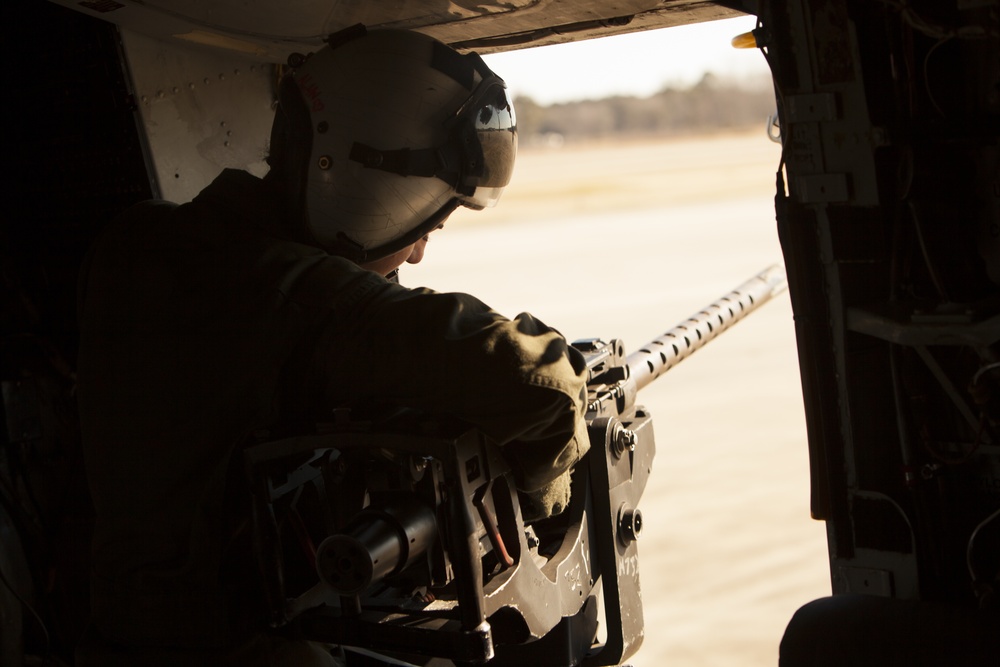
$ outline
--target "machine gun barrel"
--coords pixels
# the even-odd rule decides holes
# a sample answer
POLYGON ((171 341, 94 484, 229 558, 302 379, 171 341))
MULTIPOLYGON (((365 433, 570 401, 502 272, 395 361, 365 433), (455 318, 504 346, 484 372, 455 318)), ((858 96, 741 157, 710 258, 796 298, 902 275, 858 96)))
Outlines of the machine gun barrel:
POLYGON ((675 366, 731 326, 784 290, 787 285, 783 267, 776 265, 768 268, 651 341, 627 356, 627 363, 638 390, 643 388, 671 368, 675 366))

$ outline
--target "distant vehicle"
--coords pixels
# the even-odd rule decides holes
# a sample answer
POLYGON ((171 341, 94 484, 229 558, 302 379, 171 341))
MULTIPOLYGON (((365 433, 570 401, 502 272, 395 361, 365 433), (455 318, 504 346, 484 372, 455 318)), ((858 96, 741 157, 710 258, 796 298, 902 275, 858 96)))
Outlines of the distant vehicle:
MULTIPOLYGON (((104 222, 131 203, 152 197, 186 202, 226 166, 262 174, 277 77, 289 53, 316 50, 326 35, 353 24, 422 30, 460 50, 485 54, 750 14, 759 18, 750 40, 764 53, 773 75, 777 115, 767 126, 784 147, 775 185, 776 216, 794 314, 808 435, 813 517, 826 522, 833 600, 815 605, 811 619, 789 628, 789 645, 845 635, 839 604, 870 623, 872 645, 845 648, 849 665, 937 650, 957 664, 994 664, 1000 630, 1000 312, 1000 7, 995 0, 728 0, 716 3, 679 0, 337 3, 303 0, 291 11, 281 2, 167 0, 19 3, 16 16, 7 16, 8 131, 16 136, 6 161, 8 205, 2 228, 3 309, 0 349, 5 427, 0 474, 0 664, 20 665, 43 653, 71 664, 86 623, 88 514, 72 409, 76 277, 83 255, 104 222)), ((524 612, 516 623, 506 610, 492 621, 521 632, 497 637, 496 664, 615 664, 636 650, 644 628, 629 617, 633 598, 621 597, 618 649, 591 648, 591 608, 584 603, 555 618, 518 590, 506 600, 524 612)), ((497 536, 503 534, 502 493, 495 490, 470 520, 484 531, 483 562, 467 564, 488 583, 458 595, 462 628, 449 648, 418 634, 373 632, 383 620, 293 614, 311 633, 341 642, 351 631, 368 652, 476 661, 494 655, 482 633, 470 635, 468 610, 503 568, 497 536)), ((608 534, 592 542, 574 532, 583 562, 592 557, 628 570, 619 559, 641 526, 641 514, 608 506, 617 514, 608 534)), ((380 517, 392 542, 393 520, 406 527, 427 520, 397 508, 380 517)), ((619 456, 635 442, 608 427, 619 456)), ((594 363, 615 357, 616 348, 593 347, 594 363)), ((255 461, 265 467, 281 457, 264 447, 255 461)), ((526 534, 525 547, 536 550, 544 535, 526 534)), ((407 457, 415 481, 423 472, 421 461, 407 457)), ((621 381, 620 358, 605 381, 621 381)))

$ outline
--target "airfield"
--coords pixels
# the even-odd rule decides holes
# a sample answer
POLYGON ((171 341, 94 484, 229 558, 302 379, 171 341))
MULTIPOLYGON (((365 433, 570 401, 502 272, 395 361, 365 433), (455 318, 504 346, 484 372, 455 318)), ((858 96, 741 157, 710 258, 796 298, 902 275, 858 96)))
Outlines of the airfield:
MULTIPOLYGON (((423 264, 403 267, 400 278, 405 285, 472 293, 508 317, 527 310, 570 338, 622 338, 629 353, 770 265, 782 262, 772 207, 781 146, 768 140, 762 125, 752 132, 711 136, 523 148, 513 178, 496 209, 456 212, 443 230, 433 234, 423 264)), ((791 309, 786 291, 641 392, 638 400, 653 414, 657 448, 652 475, 641 504, 645 526, 638 545, 646 634, 642 648, 628 663, 636 667, 775 666, 783 628, 798 606, 830 592, 824 524, 810 519, 807 447, 791 309)))

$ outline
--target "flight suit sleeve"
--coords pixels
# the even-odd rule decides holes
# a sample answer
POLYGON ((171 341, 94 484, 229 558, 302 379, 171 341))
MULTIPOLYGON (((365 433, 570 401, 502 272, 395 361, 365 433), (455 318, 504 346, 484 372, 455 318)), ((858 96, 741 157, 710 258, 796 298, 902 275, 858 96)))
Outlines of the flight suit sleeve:
POLYGON ((340 293, 318 339, 311 369, 328 406, 373 399, 456 417, 475 425, 504 448, 520 489, 535 491, 559 477, 579 460, 589 446, 585 423, 586 371, 584 359, 559 333, 526 313, 508 320, 471 295, 401 287, 360 269, 340 293))

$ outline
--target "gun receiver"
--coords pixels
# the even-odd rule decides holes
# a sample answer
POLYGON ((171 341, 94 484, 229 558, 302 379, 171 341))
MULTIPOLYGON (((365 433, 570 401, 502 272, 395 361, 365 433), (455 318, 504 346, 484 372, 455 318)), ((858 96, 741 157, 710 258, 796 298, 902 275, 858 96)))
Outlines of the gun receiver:
POLYGON ((470 426, 401 410, 379 420, 361 421, 354 414, 316 434, 263 443, 246 449, 245 457, 254 495, 256 552, 271 602, 273 623, 308 638, 373 652, 404 664, 487 663, 491 665, 584 666, 616 665, 639 649, 643 635, 637 544, 643 525, 638 503, 649 476, 655 451, 651 416, 634 402, 638 391, 782 290, 785 281, 780 267, 771 267, 626 357, 621 341, 584 340, 572 344, 586 356, 588 372, 588 421, 591 449, 574 469, 571 500, 563 515, 525 525, 511 475, 501 448, 470 426), (606 641, 596 642, 598 609, 602 596, 606 622, 606 641))

